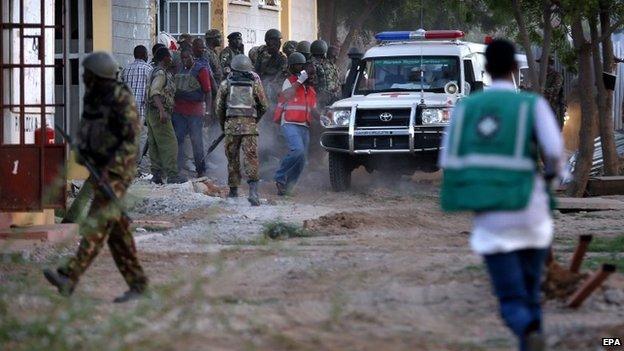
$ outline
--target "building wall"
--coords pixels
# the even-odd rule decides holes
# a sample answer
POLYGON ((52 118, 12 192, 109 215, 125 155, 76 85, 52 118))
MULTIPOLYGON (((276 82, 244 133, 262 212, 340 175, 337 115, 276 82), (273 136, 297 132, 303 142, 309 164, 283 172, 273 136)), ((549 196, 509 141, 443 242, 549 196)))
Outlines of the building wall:
POLYGON ((242 33, 245 47, 246 54, 252 47, 264 44, 264 36, 267 30, 273 28, 280 28, 280 12, 275 10, 258 8, 258 0, 251 0, 249 5, 239 5, 237 1, 229 1, 227 8, 227 32, 224 37, 229 33, 238 31, 242 33))
POLYGON ((138 45, 143 45, 150 49, 152 40, 151 37, 153 35, 152 2, 149 0, 112 0, 112 50, 115 57, 122 66, 124 66, 133 61, 133 48, 138 45))
POLYGON ((293 1, 291 0, 291 14, 290 16, 291 22, 289 39, 298 41, 305 40, 312 41, 318 38, 317 21, 317 15, 316 0, 297 0, 293 1))

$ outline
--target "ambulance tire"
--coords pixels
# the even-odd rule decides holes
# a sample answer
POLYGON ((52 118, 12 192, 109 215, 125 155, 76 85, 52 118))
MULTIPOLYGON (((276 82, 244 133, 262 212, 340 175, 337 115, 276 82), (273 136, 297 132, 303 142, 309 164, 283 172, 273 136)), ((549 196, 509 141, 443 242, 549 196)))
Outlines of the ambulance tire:
POLYGON ((351 174, 353 170, 352 162, 347 155, 341 153, 333 152, 329 152, 329 171, 331 187, 334 192, 341 192, 345 191, 349 189, 351 185, 351 174))

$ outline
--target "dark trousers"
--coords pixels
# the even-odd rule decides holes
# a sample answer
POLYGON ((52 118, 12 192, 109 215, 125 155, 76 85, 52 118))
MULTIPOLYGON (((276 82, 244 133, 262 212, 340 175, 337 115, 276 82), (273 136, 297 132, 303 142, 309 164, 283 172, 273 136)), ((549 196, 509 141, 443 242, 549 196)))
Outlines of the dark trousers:
POLYGON ((540 302, 540 281, 548 249, 526 249, 505 253, 485 255, 484 259, 492 282, 494 291, 499 301, 501 315, 506 324, 519 339, 521 351, 526 351, 525 337, 528 332, 534 331, 541 331, 542 317, 540 302))
POLYGON ((195 164, 195 167, 198 174, 201 174, 205 172, 205 166, 203 142, 203 135, 202 131, 203 125, 203 121, 202 116, 189 116, 176 113, 173 113, 172 120, 178 144, 177 159, 178 169, 182 171, 185 159, 184 148, 184 141, 186 136, 190 135, 191 142, 195 164))

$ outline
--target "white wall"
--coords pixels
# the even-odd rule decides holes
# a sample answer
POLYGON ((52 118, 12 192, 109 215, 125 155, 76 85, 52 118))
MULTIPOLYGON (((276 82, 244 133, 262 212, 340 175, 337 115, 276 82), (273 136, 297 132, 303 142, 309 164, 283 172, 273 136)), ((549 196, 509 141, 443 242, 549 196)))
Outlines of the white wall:
POLYGON ((316 4, 316 0, 291 0, 291 36, 290 40, 294 40, 299 41, 306 40, 311 42, 317 38, 317 33, 316 4))
MULTIPOLYGON (((42 87, 41 72, 40 68, 29 68, 24 70, 24 104, 38 104, 42 102, 41 95, 41 88, 45 90, 45 103, 54 103, 54 68, 45 69, 45 86, 42 87)), ((19 122, 20 108, 13 108, 3 111, 4 127, 3 135, 5 144, 19 144, 20 129, 19 122)), ((34 130, 40 126, 40 108, 25 108, 25 143, 34 143, 34 130)), ((20 75, 18 70, 12 70, 9 84, 5 84, 5 93, 3 97, 5 103, 20 104, 20 75)), ((40 64, 39 55, 38 40, 33 38, 24 38, 24 59, 26 64, 40 64)), ((24 17, 28 23, 40 23, 40 0, 25 0, 24 7, 25 11, 24 17)), ((12 43, 11 47, 2 47, 3 51, 10 53, 12 63, 20 63, 20 30, 15 30, 11 35, 10 42, 12 43)), ((54 30, 49 28, 45 31, 44 46, 45 64, 54 64, 54 30)), ((54 1, 48 1, 44 3, 46 16, 43 20, 46 25, 54 25, 54 1)), ((11 22, 19 22, 19 9, 17 1, 10 1, 13 7, 11 14, 11 22)), ((47 108, 46 113, 47 123, 52 127, 54 120, 54 108, 47 108)), ((42 35, 40 29, 29 28, 24 30, 24 35, 42 35)), ((7 8, 7 1, 3 1, 3 8, 7 8)))
POLYGON ((260 9, 258 6, 258 0, 251 0, 251 6, 241 5, 231 2, 228 6, 228 32, 224 34, 224 39, 230 32, 241 32, 243 36, 244 45, 246 54, 252 47, 264 44, 264 36, 267 30, 273 28, 280 28, 280 12, 267 9, 260 9))
POLYGON ((134 47, 138 45, 144 45, 148 49, 148 53, 151 49, 151 37, 152 19, 150 15, 150 10, 153 3, 149 0, 112 0, 112 17, 113 53, 115 57, 122 66, 126 66, 130 62, 134 61, 133 54, 134 47))

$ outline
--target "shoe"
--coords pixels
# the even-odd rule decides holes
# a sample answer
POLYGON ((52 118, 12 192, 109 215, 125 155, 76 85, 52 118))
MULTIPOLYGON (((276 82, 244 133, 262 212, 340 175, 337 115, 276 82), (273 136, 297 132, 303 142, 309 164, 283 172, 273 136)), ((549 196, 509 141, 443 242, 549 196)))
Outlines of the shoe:
POLYGON ((230 198, 237 198, 238 196, 238 187, 230 187, 229 193, 228 196, 230 198))
POLYGON ((287 192, 287 189, 285 184, 278 182, 274 183, 276 184, 277 191, 277 195, 281 196, 285 196, 287 192))
POLYGON ((197 172, 197 178, 202 178, 207 177, 207 172, 205 171, 199 171, 201 172, 197 172))
POLYGON ((46 280, 57 288, 59 292, 62 296, 69 296, 73 293, 75 285, 70 278, 63 274, 49 269, 44 269, 43 273, 46 280))
POLYGON ((152 183, 160 185, 164 184, 163 180, 160 174, 153 174, 151 181, 152 183))
POLYGON ((168 184, 179 184, 187 182, 189 180, 185 177, 180 175, 176 175, 168 178, 167 181, 168 184))
POLYGON ((248 200, 252 206, 260 206, 260 201, 258 193, 258 182, 256 181, 254 182, 249 182, 249 195, 248 200))
POLYGON ((144 293, 135 289, 131 288, 122 295, 117 297, 112 301, 115 303, 124 303, 129 301, 138 299, 144 296, 144 293))
POLYGON ((530 351, 544 351, 546 350, 546 346, 545 339, 542 333, 535 331, 530 333, 526 336, 526 340, 527 350, 530 351))

